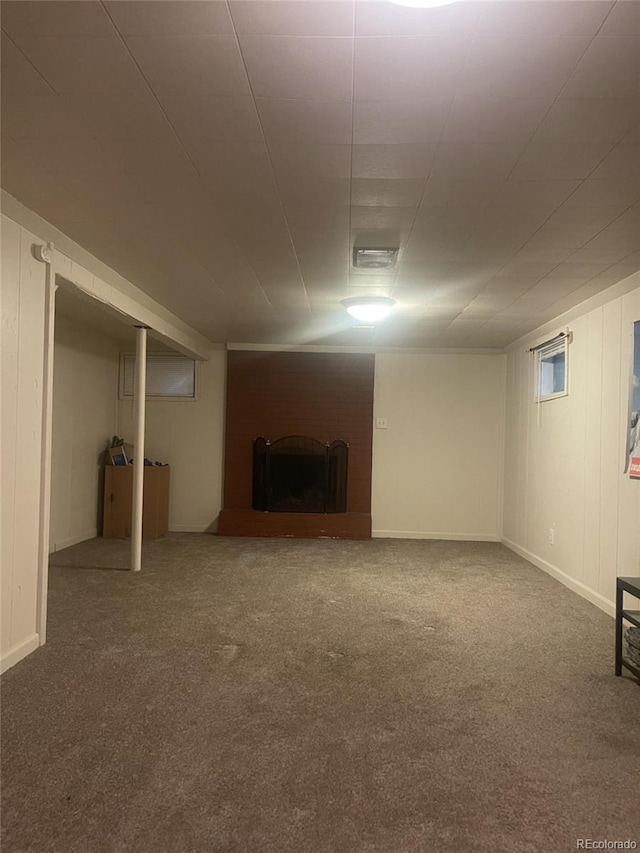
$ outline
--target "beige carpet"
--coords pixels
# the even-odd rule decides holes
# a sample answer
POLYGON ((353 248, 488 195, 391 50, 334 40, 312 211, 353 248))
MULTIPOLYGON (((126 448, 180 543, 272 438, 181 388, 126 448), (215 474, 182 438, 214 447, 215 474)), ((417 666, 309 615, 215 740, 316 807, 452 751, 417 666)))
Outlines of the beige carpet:
POLYGON ((174 535, 145 546, 145 571, 136 577, 126 572, 127 543, 94 540, 54 555, 51 573, 49 642, 2 678, 3 853, 116 853, 232 853, 554 853, 575 850, 578 838, 640 841, 640 688, 634 680, 613 677, 613 620, 500 545, 390 540, 363 542, 224 539, 203 535, 174 535))

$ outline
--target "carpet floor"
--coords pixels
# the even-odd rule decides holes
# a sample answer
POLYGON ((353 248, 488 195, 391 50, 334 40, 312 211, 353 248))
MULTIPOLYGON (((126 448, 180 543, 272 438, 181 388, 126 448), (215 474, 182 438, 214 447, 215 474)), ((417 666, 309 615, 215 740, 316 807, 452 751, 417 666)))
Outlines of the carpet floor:
POLYGON ((128 544, 97 539, 52 555, 48 643, 5 674, 2 680, 2 852, 9 853, 450 853, 556 853, 575 850, 579 839, 640 841, 640 687, 633 679, 613 677, 614 620, 499 544, 388 540, 361 542, 229 539, 180 533, 146 544, 143 573, 127 573, 128 544))

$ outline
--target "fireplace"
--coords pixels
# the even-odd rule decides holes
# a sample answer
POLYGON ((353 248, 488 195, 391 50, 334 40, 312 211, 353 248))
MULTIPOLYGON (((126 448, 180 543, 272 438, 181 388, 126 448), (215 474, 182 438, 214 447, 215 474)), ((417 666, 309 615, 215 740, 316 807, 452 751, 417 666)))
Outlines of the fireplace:
POLYGON ((255 439, 253 446, 253 476, 252 509, 265 512, 300 513, 345 513, 347 509, 347 484, 348 446, 346 442, 339 440, 324 444, 309 436, 286 436, 271 442, 262 437, 255 439))

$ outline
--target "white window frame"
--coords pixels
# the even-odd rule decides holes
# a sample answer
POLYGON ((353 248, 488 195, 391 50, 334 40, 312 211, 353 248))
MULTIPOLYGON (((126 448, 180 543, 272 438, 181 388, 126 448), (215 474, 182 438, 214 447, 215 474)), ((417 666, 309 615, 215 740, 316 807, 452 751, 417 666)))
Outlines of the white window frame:
POLYGON ((534 396, 535 402, 540 403, 568 396, 569 392, 569 345, 571 338, 569 334, 564 334, 552 339, 533 349, 534 359, 534 396), (548 394, 541 394, 540 391, 542 384, 542 369, 544 362, 544 358, 564 352, 564 386, 563 390, 548 394))
MULTIPOLYGON (((200 378, 199 361, 176 353, 158 352, 147 352, 147 362, 155 358, 165 358, 174 356, 177 358, 184 358, 193 362, 194 368, 194 396, 166 396, 146 395, 146 402, 173 402, 188 403, 197 402, 199 398, 199 386, 200 378)), ((125 401, 133 401, 133 394, 128 395, 124 394, 125 358, 136 358, 136 352, 120 352, 119 381, 119 399, 125 401)))

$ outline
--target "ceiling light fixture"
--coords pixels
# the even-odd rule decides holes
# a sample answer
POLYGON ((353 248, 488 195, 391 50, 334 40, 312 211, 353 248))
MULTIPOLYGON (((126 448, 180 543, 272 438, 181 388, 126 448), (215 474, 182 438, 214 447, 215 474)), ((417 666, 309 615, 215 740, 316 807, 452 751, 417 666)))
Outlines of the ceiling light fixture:
POLYGON ((357 296, 342 300, 341 303, 346 309, 349 314, 359 321, 367 323, 376 322, 385 319, 389 314, 396 302, 395 300, 389 297, 375 296, 357 296))
POLYGON ((451 4, 457 1, 455 0, 389 0, 397 5, 399 5, 416 8, 432 8, 451 4))

